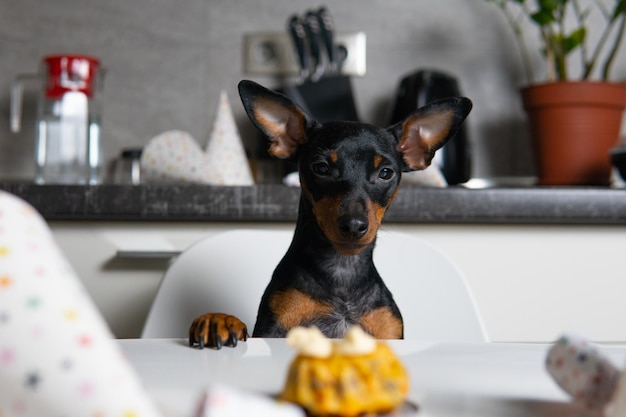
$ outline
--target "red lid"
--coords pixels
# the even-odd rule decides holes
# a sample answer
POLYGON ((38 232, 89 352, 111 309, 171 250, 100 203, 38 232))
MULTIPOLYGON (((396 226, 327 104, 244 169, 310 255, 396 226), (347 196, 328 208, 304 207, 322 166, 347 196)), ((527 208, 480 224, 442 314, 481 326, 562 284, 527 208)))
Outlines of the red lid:
POLYGON ((100 61, 94 57, 83 55, 55 55, 43 57, 43 60, 46 65, 47 75, 46 96, 50 98, 60 98, 65 92, 72 91, 79 91, 84 93, 89 97, 93 96, 94 83, 100 67, 100 61))

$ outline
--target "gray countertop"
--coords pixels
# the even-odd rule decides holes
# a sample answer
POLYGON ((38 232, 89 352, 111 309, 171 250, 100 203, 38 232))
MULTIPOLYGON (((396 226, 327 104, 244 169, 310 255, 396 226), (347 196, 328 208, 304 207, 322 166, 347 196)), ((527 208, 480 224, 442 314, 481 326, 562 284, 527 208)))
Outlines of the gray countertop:
MULTIPOLYGON (((264 185, 252 187, 227 187, 192 185, 153 185, 131 186, 109 185, 90 186, 68 185, 47 185, 0 183, 0 188, 19 196, 30 203, 48 220, 117 220, 140 221, 217 221, 290 222, 296 219, 300 189, 279 185, 264 185)), ((457 187, 443 188, 420 188, 406 187, 400 189, 396 199, 387 213, 386 222, 401 223, 455 223, 626 224, 626 190, 596 187, 554 187, 466 189, 457 187)))

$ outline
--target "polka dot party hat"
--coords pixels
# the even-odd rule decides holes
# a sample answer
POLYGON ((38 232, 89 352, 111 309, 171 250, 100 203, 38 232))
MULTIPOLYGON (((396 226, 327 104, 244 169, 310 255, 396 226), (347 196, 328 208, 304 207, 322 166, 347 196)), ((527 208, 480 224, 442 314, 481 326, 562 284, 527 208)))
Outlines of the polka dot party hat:
POLYGON ((45 222, 33 208, 13 195, 0 191, 0 417, 150 417, 159 415, 148 399, 131 367, 125 360, 106 324, 57 246, 45 222))
POLYGON ((198 143, 188 132, 173 130, 159 134, 155 137, 145 146, 140 160, 141 174, 142 181, 146 183, 185 183, 208 184, 219 184, 223 182, 222 176, 210 166, 207 156, 198 143))
POLYGON ((206 149, 202 150, 197 141, 186 132, 175 130, 165 132, 151 139, 142 152, 140 163, 142 180, 146 182, 180 182, 232 186, 249 186, 254 184, 252 173, 246 155, 232 112, 226 92, 222 92, 206 149))
POLYGON ((571 395, 574 400, 591 408, 596 408, 600 409, 607 405, 612 399, 621 371, 602 353, 598 347, 579 335, 569 333, 561 336, 557 342, 549 349, 545 364, 548 372, 562 389, 571 395))
POLYGON ((206 150, 209 166, 220 174, 222 178, 222 185, 253 185, 254 181, 241 139, 235 123, 228 97, 226 92, 222 91, 220 96, 218 108, 214 121, 210 137, 207 143, 206 150))

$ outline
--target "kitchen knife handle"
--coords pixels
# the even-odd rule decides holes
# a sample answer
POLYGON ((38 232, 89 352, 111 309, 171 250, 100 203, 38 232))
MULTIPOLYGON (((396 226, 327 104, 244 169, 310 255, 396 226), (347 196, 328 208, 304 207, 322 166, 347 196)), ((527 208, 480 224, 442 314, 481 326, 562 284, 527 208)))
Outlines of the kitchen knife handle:
POLYGON ((308 11, 305 15, 304 19, 306 32, 307 32, 310 50, 310 54, 312 59, 311 66, 313 70, 310 79, 317 82, 324 72, 324 59, 321 52, 322 47, 321 44, 321 30, 319 20, 317 14, 312 11, 308 11))
POLYGON ((324 7, 320 7, 317 12, 317 16, 320 28, 320 33, 324 42, 326 52, 328 57, 329 69, 333 72, 337 70, 337 49, 335 43, 335 32, 334 23, 329 11, 324 7))
POLYGON ((305 28, 301 18, 297 15, 293 15, 288 22, 288 30, 297 55, 301 70, 301 77, 308 78, 310 71, 310 59, 307 42, 307 36, 305 28))

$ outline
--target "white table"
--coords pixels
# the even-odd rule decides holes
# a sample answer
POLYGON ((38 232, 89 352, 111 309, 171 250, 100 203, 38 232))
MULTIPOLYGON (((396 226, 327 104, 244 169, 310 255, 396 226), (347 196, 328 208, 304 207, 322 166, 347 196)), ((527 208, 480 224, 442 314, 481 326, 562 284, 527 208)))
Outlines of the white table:
MULTIPOLYGON (((543 367, 548 345, 541 344, 437 343, 404 340, 388 342, 409 370, 411 381, 409 399, 420 406, 419 416, 551 416, 572 416, 580 411, 552 380, 543 367)), ((285 344, 285 339, 250 339, 233 348, 199 350, 188 347, 187 341, 180 339, 119 340, 130 362, 136 369, 147 391, 168 417, 193 417, 196 403, 208 386, 219 383, 258 393, 275 394, 281 390, 289 363, 296 353, 285 344)), ((602 351, 621 367, 626 356, 626 347, 603 346, 602 351)))

